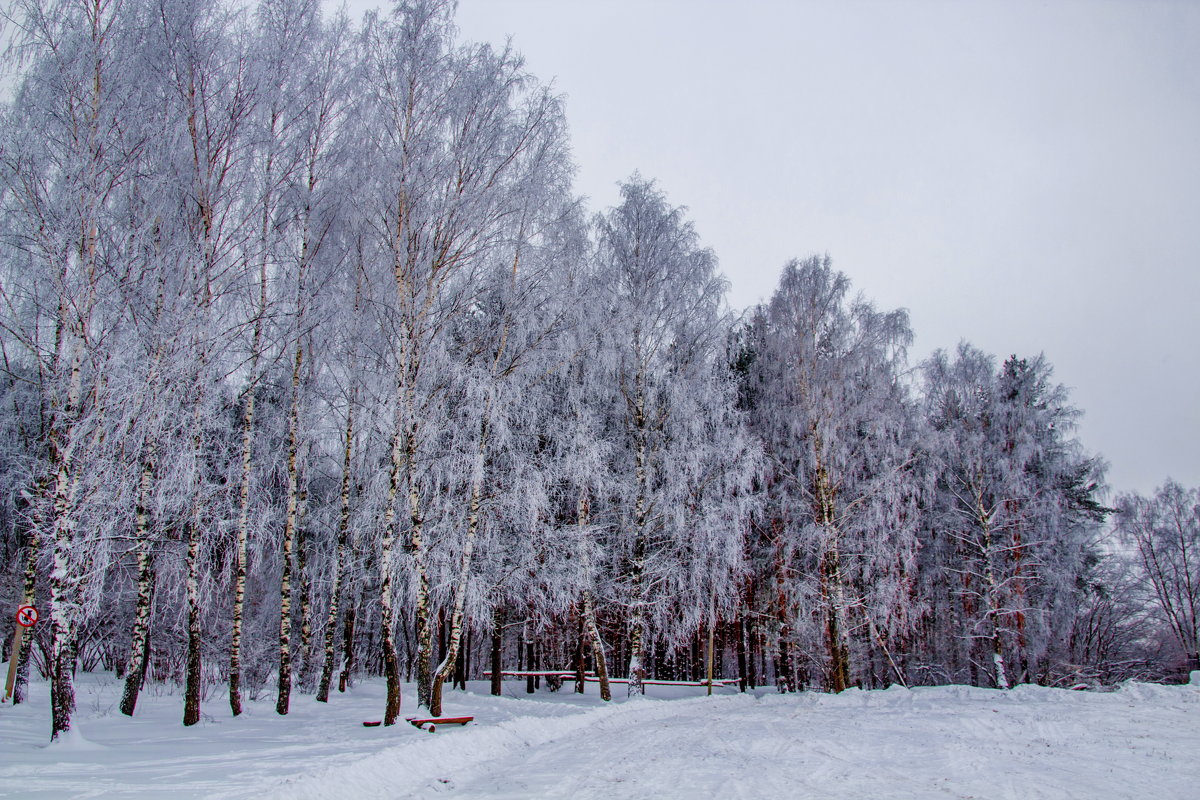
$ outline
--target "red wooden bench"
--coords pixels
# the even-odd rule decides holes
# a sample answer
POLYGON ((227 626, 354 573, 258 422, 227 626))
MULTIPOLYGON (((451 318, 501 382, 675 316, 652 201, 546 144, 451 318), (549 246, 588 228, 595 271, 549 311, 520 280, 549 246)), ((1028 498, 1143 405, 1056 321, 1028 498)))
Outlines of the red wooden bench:
POLYGON ((451 725, 455 725, 464 726, 475 719, 471 716, 465 716, 461 717, 418 718, 406 718, 408 722, 420 729, 434 732, 438 726, 451 725))
MULTIPOLYGON (((652 679, 642 679, 642 685, 707 687, 709 682, 705 680, 695 681, 687 681, 652 679)), ((712 682, 714 686, 722 686, 735 684, 739 683, 739 679, 714 679, 712 682)), ((630 683, 630 679, 626 678, 609 678, 609 683, 614 684, 626 684, 630 683)), ((585 678, 589 682, 598 682, 599 678, 589 676, 585 678)))
MULTIPOLYGON (((576 673, 562 670, 509 671, 501 671, 501 676, 521 678, 545 677, 551 691, 556 691, 560 688, 563 681, 569 680, 573 681, 577 678, 576 673)), ((491 671, 484 671, 484 675, 489 677, 492 675, 491 671)))
MULTIPOLYGON (((471 716, 462 716, 464 717, 414 718, 406 718, 407 721, 420 729, 434 732, 439 725, 457 725, 464 726, 475 719, 471 716)), ((362 724, 366 727, 374 727, 382 725, 382 720, 376 720, 374 721, 364 721, 362 724)))

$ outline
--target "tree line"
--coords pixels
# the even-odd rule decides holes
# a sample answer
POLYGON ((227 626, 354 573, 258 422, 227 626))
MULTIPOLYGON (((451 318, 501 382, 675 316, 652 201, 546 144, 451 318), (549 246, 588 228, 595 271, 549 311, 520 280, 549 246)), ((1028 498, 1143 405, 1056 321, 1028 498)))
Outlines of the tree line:
POLYGON ((401 680, 416 680, 419 704, 439 715, 444 684, 516 667, 576 668, 627 679, 633 692, 650 676, 698 677, 704 650, 743 684, 791 689, 957 682, 994 686, 1160 677, 1196 660, 1198 496, 1170 483, 1154 498, 1120 497, 1119 541, 1106 524, 1102 463, 1074 438, 1075 410, 1043 357, 995 359, 967 345, 910 367, 908 317, 859 298, 826 256, 786 264, 772 301, 738 316, 728 310, 715 256, 655 183, 636 174, 622 185, 619 205, 592 215, 570 189, 573 167, 562 100, 527 71, 515 50, 459 42, 446 0, 403 0, 358 22, 322 15, 319 0, 265 0, 251 10, 210 0, 17 0, 10 16, 15 89, 0 128, 0 529, 5 607, 36 603, 45 620, 23 643, 15 701, 23 699, 31 663, 51 682, 52 737, 71 728, 76 668, 113 670, 126 683, 120 710, 132 716, 146 680, 181 684, 187 726, 223 693, 234 716, 247 698, 270 692, 285 715, 296 687, 323 702, 361 674, 386 676, 388 725, 399 716, 401 680))

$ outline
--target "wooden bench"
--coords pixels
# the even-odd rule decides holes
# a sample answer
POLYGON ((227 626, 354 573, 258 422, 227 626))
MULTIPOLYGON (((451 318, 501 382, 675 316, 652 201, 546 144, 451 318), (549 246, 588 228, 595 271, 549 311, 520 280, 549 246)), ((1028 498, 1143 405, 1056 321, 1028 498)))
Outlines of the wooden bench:
MULTIPOLYGON (((540 677, 546 678, 551 691, 556 691, 560 688, 563 681, 573 681, 578 679, 576 673, 563 670, 525 671, 506 671, 501 672, 502 676, 519 678, 540 677)), ((708 687, 708 681, 684 681, 653 679, 643 679, 643 685, 708 687)), ((740 679, 732 678, 730 679, 713 679, 713 686, 724 686, 738 684, 740 679)), ((609 684, 628 684, 631 680, 627 678, 609 678, 609 684)), ((586 672, 584 681, 591 682, 600 682, 593 672, 586 672)), ((492 673, 486 670, 483 674, 490 677, 492 673)))
MULTIPOLYGON (((460 725, 464 726, 475 719, 471 716, 464 717, 412 718, 406 718, 406 720, 418 728, 434 732, 439 725, 460 725)), ((370 721, 363 721, 363 727, 378 727, 383 724, 383 720, 374 720, 370 721)))
MULTIPOLYGON (((499 673, 504 677, 527 678, 545 678, 551 691, 558 691, 564 681, 573 681, 577 679, 576 673, 563 670, 506 671, 499 673)), ((485 676, 491 677, 491 671, 483 671, 485 676)))
POLYGON ((464 726, 475 719, 471 716, 465 716, 461 717, 418 718, 406 718, 406 720, 419 729, 426 730, 431 733, 436 731, 437 727, 448 725, 455 725, 464 726))
MULTIPOLYGON (((653 679, 643 679, 641 684, 646 685, 675 686, 706 687, 710 684, 707 680, 695 681, 684 681, 653 679)), ((711 683, 715 686, 721 686, 738 684, 740 679, 714 679, 711 683)), ((627 684, 631 682, 629 678, 609 678, 609 684, 627 684)), ((589 675, 584 679, 589 682, 598 682, 599 678, 589 675)))

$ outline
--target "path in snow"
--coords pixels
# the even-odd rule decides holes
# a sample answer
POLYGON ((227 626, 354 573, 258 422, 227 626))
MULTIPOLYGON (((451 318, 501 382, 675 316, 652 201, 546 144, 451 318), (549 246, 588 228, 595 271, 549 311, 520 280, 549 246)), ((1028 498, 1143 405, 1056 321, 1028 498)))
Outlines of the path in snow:
POLYGON ((449 797, 509 799, 550 798, 613 800, 620 798, 1010 798, 1016 799, 1200 798, 1200 691, 1136 685, 1111 694, 1074 693, 1025 685, 1008 692, 960 687, 821 695, 704 698, 684 701, 634 704, 550 742, 437 779, 401 798, 449 797))
POLYGON ((595 798, 603 800, 693 798, 968 798, 994 800, 1037 798, 1195 800, 1200 797, 1200 677, 1195 686, 1124 685, 1112 693, 1078 692, 1023 686, 1007 692, 958 686, 782 696, 761 688, 758 698, 726 689, 717 697, 694 696, 698 689, 651 687, 657 698, 602 704, 591 687, 584 697, 568 691, 527 695, 521 682, 506 685, 506 697, 489 697, 486 682, 471 682, 472 692, 449 692, 446 713, 476 715, 475 724, 429 734, 403 724, 388 728, 363 728, 362 719, 377 719, 385 704, 383 680, 368 679, 326 705, 298 695, 287 717, 276 715, 270 696, 248 702, 246 714, 233 720, 222 696, 209 697, 200 726, 180 726, 182 699, 159 685, 146 693, 133 720, 116 713, 122 683, 109 676, 80 674, 76 733, 48 747, 48 687, 36 681, 29 704, 0 708, 0 797, 41 798, 293 800, 443 798, 595 798))

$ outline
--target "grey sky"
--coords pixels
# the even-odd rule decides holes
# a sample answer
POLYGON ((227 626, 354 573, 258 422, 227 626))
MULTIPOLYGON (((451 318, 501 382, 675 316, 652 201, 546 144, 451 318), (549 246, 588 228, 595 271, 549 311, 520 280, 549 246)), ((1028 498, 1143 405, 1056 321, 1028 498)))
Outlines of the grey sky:
POLYGON ((617 201, 616 183, 637 169, 658 181, 673 203, 687 205, 701 238, 715 250, 732 285, 730 301, 738 309, 768 297, 785 260, 827 251, 860 291, 883 307, 908 307, 917 337, 913 360, 964 339, 996 355, 1045 353, 1085 414, 1080 433, 1085 445, 1110 460, 1113 488, 1149 491, 1169 475, 1188 485, 1200 485, 1200 314, 1200 3, 777 2, 460 0, 458 23, 464 38, 501 43, 510 33, 532 72, 567 95, 579 190, 597 211, 617 201))

